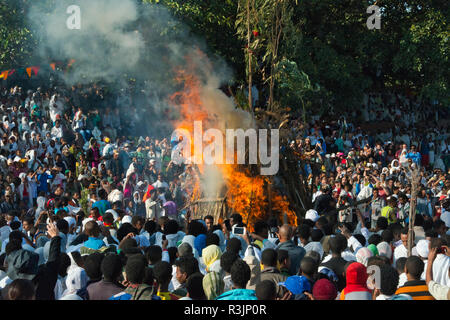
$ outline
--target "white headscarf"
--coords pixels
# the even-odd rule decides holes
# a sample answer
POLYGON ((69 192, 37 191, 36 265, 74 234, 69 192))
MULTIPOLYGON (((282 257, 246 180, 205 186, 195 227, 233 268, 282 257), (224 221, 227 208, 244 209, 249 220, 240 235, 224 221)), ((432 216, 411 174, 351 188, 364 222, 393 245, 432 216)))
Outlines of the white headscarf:
POLYGON ((406 157, 407 153, 406 149, 403 149, 399 158, 399 160, 400 164, 404 166, 407 162, 408 161, 406 157))
POLYGON ((22 117, 21 122, 22 131, 26 131, 30 130, 28 120, 27 122, 27 117, 22 117))
POLYGON ((384 256, 388 258, 389 259, 391 259, 392 255, 392 249, 390 245, 387 242, 383 241, 384 242, 380 242, 377 246, 377 249, 379 253, 380 256, 384 256))
POLYGON ((373 254, 371 250, 370 250, 366 247, 361 247, 356 253, 356 261, 362 264, 367 267, 368 263, 368 259, 373 256, 373 254))
POLYGON ((394 171, 399 171, 400 169, 400 165, 399 160, 395 159, 393 161, 392 159, 390 173, 392 175, 394 171), (396 163, 397 165, 397 166, 395 165, 396 163))
POLYGON ((86 285, 89 279, 85 271, 81 267, 78 267, 70 269, 69 270, 65 281, 67 289, 63 292, 62 297, 66 296, 70 294, 76 294, 77 291, 82 288, 86 285))

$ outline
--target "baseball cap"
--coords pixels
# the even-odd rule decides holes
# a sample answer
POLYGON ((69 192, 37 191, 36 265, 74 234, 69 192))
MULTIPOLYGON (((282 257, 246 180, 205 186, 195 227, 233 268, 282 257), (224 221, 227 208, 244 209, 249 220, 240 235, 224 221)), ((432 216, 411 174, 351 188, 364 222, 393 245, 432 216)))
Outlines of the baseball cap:
POLYGON ((307 291, 311 292, 311 285, 309 281, 306 277, 302 276, 290 276, 283 282, 277 283, 280 285, 286 287, 293 295, 304 293, 302 292, 307 291))
POLYGON ((122 219, 122 224, 126 223, 130 223, 131 225, 132 217, 129 215, 125 215, 122 219))
POLYGON ((313 220, 311 221, 316 222, 319 218, 319 216, 316 210, 312 209, 310 209, 306 212, 305 219, 313 220))

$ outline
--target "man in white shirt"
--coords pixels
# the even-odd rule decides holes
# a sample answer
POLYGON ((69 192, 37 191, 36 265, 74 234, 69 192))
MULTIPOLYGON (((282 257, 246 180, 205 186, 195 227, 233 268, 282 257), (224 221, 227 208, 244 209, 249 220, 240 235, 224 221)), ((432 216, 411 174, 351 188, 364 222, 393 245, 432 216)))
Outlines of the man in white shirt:
POLYGON ((57 115, 62 116, 64 108, 64 104, 62 100, 60 99, 59 98, 58 94, 54 94, 51 99, 49 105, 50 112, 50 116, 51 120, 55 122, 57 117, 57 115))
POLYGON ((157 193, 158 192, 155 191, 151 192, 151 197, 145 201, 146 214, 146 218, 149 219, 159 219, 162 215, 163 214, 162 201, 158 198, 157 193))
MULTIPOLYGON (((396 247, 394 251, 393 265, 394 264, 395 266, 396 261, 401 257, 406 257, 408 256, 408 252, 407 248, 408 244, 408 228, 404 228, 401 233, 401 238, 402 244, 396 247)), ((416 247, 415 246, 412 249, 412 255, 417 256, 418 256, 416 247)), ((413 241, 414 239, 414 234, 413 236, 413 241)), ((414 241, 413 244, 414 245, 414 241)))
POLYGON ((159 174, 156 182, 151 185, 157 189, 164 188, 166 192, 169 188, 169 184, 168 186, 167 182, 164 182, 161 174, 159 174))
POLYGON ((56 119, 55 125, 51 130, 51 134, 53 138, 62 138, 63 134, 63 132, 59 118, 57 121, 56 119))

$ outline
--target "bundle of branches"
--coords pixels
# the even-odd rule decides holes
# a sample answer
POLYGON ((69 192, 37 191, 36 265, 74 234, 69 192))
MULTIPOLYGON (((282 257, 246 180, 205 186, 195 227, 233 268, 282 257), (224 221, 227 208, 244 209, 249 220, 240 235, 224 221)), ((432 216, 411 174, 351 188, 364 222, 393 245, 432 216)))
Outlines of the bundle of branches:
POLYGON ((271 129, 279 129, 280 141, 280 165, 278 174, 271 178, 273 182, 274 187, 281 191, 288 199, 291 207, 296 213, 298 218, 303 217, 308 209, 312 208, 312 192, 308 186, 308 181, 309 177, 301 174, 302 170, 306 164, 306 160, 294 152, 289 146, 290 142, 293 138, 288 126, 290 121, 290 108, 281 109, 274 112, 256 108, 255 111, 255 117, 257 120, 257 124, 260 128, 271 129))

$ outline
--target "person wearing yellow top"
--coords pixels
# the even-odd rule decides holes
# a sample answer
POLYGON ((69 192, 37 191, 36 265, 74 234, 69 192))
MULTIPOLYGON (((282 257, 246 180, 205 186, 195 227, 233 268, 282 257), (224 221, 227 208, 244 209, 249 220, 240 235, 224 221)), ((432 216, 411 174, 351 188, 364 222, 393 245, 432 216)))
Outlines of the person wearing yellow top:
POLYGON ((388 200, 387 205, 388 206, 383 207, 381 211, 381 216, 385 217, 388 221, 388 224, 391 224, 396 222, 397 220, 397 214, 396 210, 397 204, 396 198, 392 197, 388 200))
POLYGON ((162 300, 176 300, 180 299, 180 296, 174 294, 166 291, 167 292, 162 292, 158 291, 157 294, 161 299, 162 300))
POLYGON ((172 267, 168 262, 164 261, 160 261, 155 264, 153 270, 155 280, 156 279, 158 287, 157 295, 163 300, 177 300, 181 297, 168 291, 168 287, 170 282, 172 278, 172 267))
POLYGON ((254 242, 255 245, 259 247, 260 250, 262 250, 264 240, 268 238, 269 228, 268 224, 264 221, 260 220, 255 223, 254 228, 254 233, 251 233, 251 237, 253 238, 254 242))

